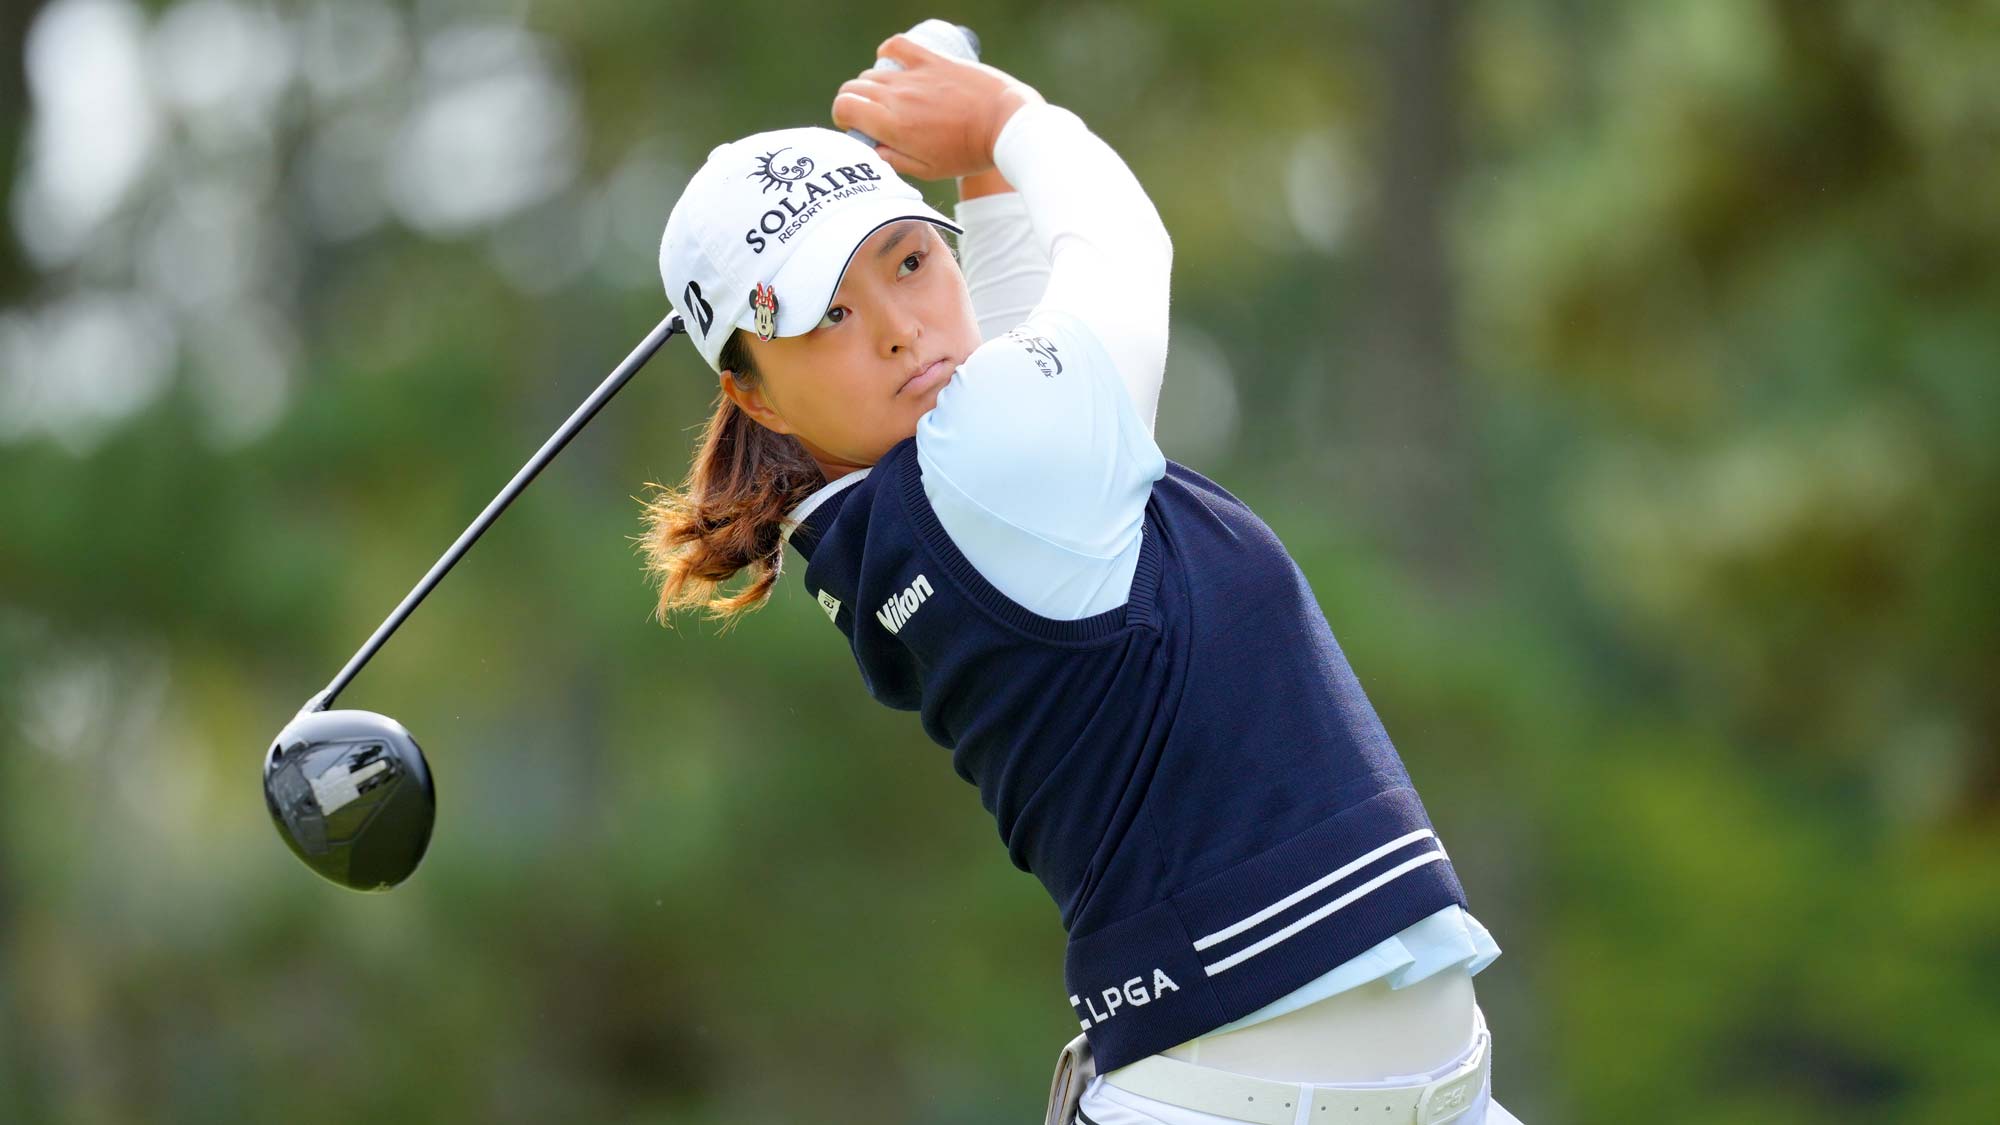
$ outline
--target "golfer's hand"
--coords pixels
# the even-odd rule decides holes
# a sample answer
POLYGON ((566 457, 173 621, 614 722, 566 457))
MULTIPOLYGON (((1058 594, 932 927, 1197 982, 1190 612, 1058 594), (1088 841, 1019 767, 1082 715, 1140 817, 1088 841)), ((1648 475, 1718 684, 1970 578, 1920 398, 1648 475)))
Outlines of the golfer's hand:
POLYGON ((993 147, 1004 124, 1018 108, 1045 100, 1032 88, 992 66, 942 56, 898 34, 880 45, 876 56, 896 61, 906 68, 899 71, 871 69, 841 85, 832 105, 832 119, 840 129, 858 129, 877 141, 877 150, 899 174, 930 180, 972 175, 993 168, 993 147))

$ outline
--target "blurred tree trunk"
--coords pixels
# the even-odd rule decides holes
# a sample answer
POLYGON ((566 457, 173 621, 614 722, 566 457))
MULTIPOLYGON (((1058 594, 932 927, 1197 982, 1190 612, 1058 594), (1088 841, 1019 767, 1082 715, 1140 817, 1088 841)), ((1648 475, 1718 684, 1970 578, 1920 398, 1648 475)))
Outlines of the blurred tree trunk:
MULTIPOLYGON (((0 203, 10 199, 22 159, 28 112, 25 76, 25 35, 42 4, 41 0, 12 1, 0 7, 0 203)), ((24 1111, 33 1092, 21 1057, 31 1048, 24 1027, 13 1016, 19 1005, 0 1005, 0 1117, 24 1111)), ((17 931, 12 876, 13 848, 0 847, 0 981, 11 982, 20 979, 16 967, 19 956, 13 945, 17 931)), ((0 306, 18 303, 29 290, 31 276, 5 209, 0 209, 0 306)), ((0 665, 14 659, 14 654, 0 650, 0 665)), ((5 785, 5 774, 0 772, 0 785, 5 785)))
POLYGON ((1445 233, 1448 209, 1459 165, 1457 138, 1460 0, 1408 0, 1384 7, 1379 29, 1384 132, 1375 163, 1380 172, 1370 287, 1374 296, 1359 379, 1353 381, 1347 416, 1355 421, 1348 440, 1367 464, 1368 499, 1391 547, 1434 586, 1459 589, 1475 581, 1484 555, 1477 517, 1481 485, 1463 416, 1455 324, 1455 298, 1445 233))
MULTIPOLYGON (((610 771, 603 749, 611 743, 605 716, 613 705, 612 693, 604 686, 615 679, 610 657, 602 645, 587 645, 566 654, 568 664, 559 683, 551 683, 551 694, 536 705, 561 721, 555 728, 577 751, 552 756, 567 798, 557 813, 562 831, 573 838, 593 838, 599 830, 596 813, 607 805, 610 771)), ((582 305, 557 313, 538 335, 545 341, 539 365, 549 376, 535 379, 527 403, 533 414, 522 430, 532 434, 567 416, 617 361, 629 343, 607 336, 601 329, 604 320, 582 305)), ((563 474, 545 485, 550 492, 567 491, 568 497, 546 496, 543 502, 587 508, 592 497, 619 495, 623 483, 617 478, 606 426, 598 418, 595 429, 564 449, 563 474)))
MULTIPOLYGON (((0 201, 10 200, 22 161, 29 109, 25 77, 25 36, 44 0, 11 0, 0 8, 0 176, 0 201)), ((31 277, 10 221, 0 216, 0 304, 15 304, 25 295, 31 277)))
MULTIPOLYGON (((1459 138, 1462 0, 1407 0, 1383 7, 1378 29, 1383 133, 1375 161, 1379 174, 1369 290, 1372 294, 1359 379, 1349 380, 1348 443, 1367 465, 1368 502, 1388 546, 1430 590, 1474 598, 1498 585, 1485 513, 1492 488, 1484 473, 1473 426, 1468 424, 1457 327, 1457 296, 1447 234, 1451 205, 1461 167, 1459 138)), ((1533 950, 1545 944, 1533 913, 1506 905, 1533 898, 1527 891, 1547 869, 1533 837, 1518 817, 1465 825, 1472 837, 1489 842, 1476 899, 1499 907, 1484 919, 1500 929, 1502 946, 1533 950)), ((1511 1013, 1520 1055, 1545 1068, 1545 1020, 1521 966, 1480 980, 1486 1011, 1511 1013)), ((1542 1101, 1549 1084, 1531 1079, 1515 1081, 1509 1102, 1534 1106, 1542 1101)))

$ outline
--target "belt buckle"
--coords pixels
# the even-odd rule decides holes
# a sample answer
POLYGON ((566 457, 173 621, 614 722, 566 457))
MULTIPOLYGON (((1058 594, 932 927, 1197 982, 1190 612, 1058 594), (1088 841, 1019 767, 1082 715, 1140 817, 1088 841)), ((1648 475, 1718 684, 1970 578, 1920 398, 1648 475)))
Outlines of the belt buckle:
POLYGON ((1472 1057, 1455 1072, 1426 1086, 1417 1102, 1415 1118, 1417 1125, 1442 1125, 1470 1109, 1484 1081, 1489 1037, 1482 1034, 1472 1057))

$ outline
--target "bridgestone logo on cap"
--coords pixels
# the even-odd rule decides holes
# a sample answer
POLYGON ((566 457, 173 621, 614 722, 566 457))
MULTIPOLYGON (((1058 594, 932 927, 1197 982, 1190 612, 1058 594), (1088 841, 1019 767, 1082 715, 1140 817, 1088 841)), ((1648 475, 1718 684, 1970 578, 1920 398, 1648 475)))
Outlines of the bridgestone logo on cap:
POLYGON ((683 292, 683 309, 695 315, 698 327, 704 338, 713 326, 714 314, 712 305, 703 298, 698 281, 690 281, 683 292))

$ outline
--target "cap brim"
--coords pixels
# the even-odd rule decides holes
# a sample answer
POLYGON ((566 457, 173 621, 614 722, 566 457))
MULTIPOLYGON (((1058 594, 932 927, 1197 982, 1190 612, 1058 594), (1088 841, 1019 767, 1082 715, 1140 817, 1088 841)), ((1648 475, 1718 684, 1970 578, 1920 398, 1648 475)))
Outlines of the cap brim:
MULTIPOLYGON (((815 328, 824 316, 847 268, 863 243, 882 227, 904 220, 923 220, 960 235, 963 229, 920 200, 884 198, 877 202, 849 204, 801 236, 807 240, 797 247, 770 283, 778 302, 776 335, 782 337, 801 335, 815 328)), ((755 308, 747 310, 739 327, 754 331, 755 308)))

